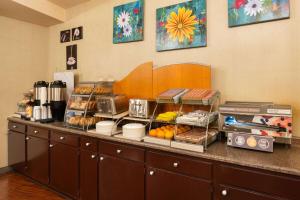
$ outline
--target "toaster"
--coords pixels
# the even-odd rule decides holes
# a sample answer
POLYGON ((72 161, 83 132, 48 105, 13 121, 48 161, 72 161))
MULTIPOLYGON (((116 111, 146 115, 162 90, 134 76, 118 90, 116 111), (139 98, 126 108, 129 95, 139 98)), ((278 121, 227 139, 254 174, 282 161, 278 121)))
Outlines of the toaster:
POLYGON ((129 102, 129 115, 130 117, 143 118, 149 118, 149 104, 148 100, 142 99, 130 99, 129 102))
POLYGON ((124 95, 113 95, 109 96, 97 96, 96 99, 97 103, 97 107, 98 113, 111 115, 115 115, 126 111, 128 110, 128 98, 124 95))

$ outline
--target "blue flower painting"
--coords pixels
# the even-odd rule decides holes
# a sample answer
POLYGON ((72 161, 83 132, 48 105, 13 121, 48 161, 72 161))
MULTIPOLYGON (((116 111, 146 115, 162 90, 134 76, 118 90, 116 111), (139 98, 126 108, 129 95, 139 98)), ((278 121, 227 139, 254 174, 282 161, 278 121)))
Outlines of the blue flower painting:
POLYGON ((290 14, 290 9, 289 0, 228 0, 228 17, 229 27, 239 26, 243 25, 256 23, 269 21, 282 19, 289 18, 290 14))
POLYGON ((197 47, 205 47, 207 44, 206 4, 206 0, 194 0, 162 8, 157 9, 156 14, 156 45, 157 51, 162 51, 176 49, 181 49, 197 47))
POLYGON ((127 42, 139 41, 143 40, 144 22, 144 0, 140 0, 138 1, 114 7, 113 29, 113 42, 114 44, 127 42))

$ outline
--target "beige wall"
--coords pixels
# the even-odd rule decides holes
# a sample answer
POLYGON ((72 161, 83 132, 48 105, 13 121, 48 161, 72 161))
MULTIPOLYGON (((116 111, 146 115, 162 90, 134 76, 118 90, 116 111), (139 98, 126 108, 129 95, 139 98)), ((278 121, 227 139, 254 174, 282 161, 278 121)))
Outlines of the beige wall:
POLYGON ((17 102, 22 98, 22 94, 31 88, 34 81, 47 78, 47 67, 48 61, 47 59, 48 29, 43 27, 3 17, 0 17, 0 24, 1 28, 0 35, 0 65, 1 69, 0 78, 1 82, 0 87, 0 92, 1 96, 0 101, 0 168, 7 165, 7 123, 6 118, 17 110, 17 102))
POLYGON ((90 2, 73 8, 67 12, 69 20, 63 24, 50 27, 49 62, 52 71, 65 70, 65 45, 58 43, 59 31, 64 29, 84 25, 84 39, 78 42, 79 68, 77 72, 81 80, 96 80, 100 77, 113 77, 119 80, 139 64, 152 59, 157 66, 173 63, 192 62, 204 63, 212 65, 213 71, 213 87, 221 91, 223 100, 273 101, 277 103, 293 105, 295 116, 295 135, 300 136, 300 103, 299 99, 300 89, 300 12, 300 2, 296 0, 291 0, 291 19, 235 28, 227 28, 227 0, 207 0, 208 24, 208 47, 185 50, 179 50, 159 53, 155 51, 155 16, 156 8, 182 2, 182 0, 145 0, 145 40, 140 42, 113 45, 112 40, 112 7, 131 0, 94 0, 90 2))
POLYGON ((120 79, 141 63, 152 60, 156 66, 160 66, 172 63, 195 62, 209 64, 213 67, 213 87, 221 91, 223 100, 239 100, 270 101, 293 105, 295 116, 295 135, 300 136, 300 103, 299 99, 300 89, 300 25, 300 2, 296 0, 291 0, 291 19, 229 29, 227 25, 227 0, 207 0, 208 12, 208 47, 184 50, 179 50, 159 53, 155 51, 155 14, 156 8, 181 2, 184 0, 146 0, 145 11, 145 40, 140 42, 112 45, 112 10, 114 6, 132 0, 91 0, 91 1, 68 10, 67 15, 68 19, 67 23, 46 28, 6 18, 0 16, 0 54, 1 78, 0 93, 4 96, 0 101, 0 167, 7 165, 7 126, 6 117, 16 110, 16 104, 22 97, 22 93, 32 87, 34 81, 41 79, 51 78, 54 71, 65 71, 65 46, 73 43, 59 44, 59 31, 82 25, 84 29, 84 39, 76 42, 78 44, 79 68, 76 72, 81 80, 96 80, 102 77, 120 79))

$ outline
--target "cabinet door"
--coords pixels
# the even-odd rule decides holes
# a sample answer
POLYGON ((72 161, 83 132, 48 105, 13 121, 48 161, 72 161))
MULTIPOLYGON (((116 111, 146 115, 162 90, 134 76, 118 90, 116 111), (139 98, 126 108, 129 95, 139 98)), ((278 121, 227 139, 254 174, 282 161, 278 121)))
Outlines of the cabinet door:
POLYGON ((146 200, 188 200, 212 200, 212 190, 211 183, 207 181, 200 179, 194 178, 163 170, 156 169, 152 168, 148 168, 146 178, 146 200))
POLYGON ((98 196, 98 158, 96 153, 88 152, 90 151, 81 150, 80 155, 80 199, 83 200, 97 200, 98 196))
POLYGON ((138 162, 107 156, 100 156, 99 167, 99 200, 116 200, 120 199, 125 200, 144 200, 144 164, 138 162))
POLYGON ((8 160, 9 166, 10 166, 15 170, 21 173, 24 173, 26 159, 25 156, 26 155, 25 134, 20 133, 12 131, 9 131, 8 138, 8 160))
POLYGON ((78 149, 64 144, 58 143, 52 143, 51 141, 50 148, 50 186, 62 193, 63 193, 73 198, 78 198, 79 190, 79 153, 78 149))
POLYGON ((237 188, 228 187, 224 186, 220 186, 218 190, 217 189, 216 199, 219 200, 280 200, 280 198, 258 193, 256 192, 251 191, 237 188))
POLYGON ((37 138, 37 137, 28 136, 26 137, 27 143, 27 168, 26 172, 31 178, 44 184, 48 184, 49 182, 49 141, 46 139, 37 138))

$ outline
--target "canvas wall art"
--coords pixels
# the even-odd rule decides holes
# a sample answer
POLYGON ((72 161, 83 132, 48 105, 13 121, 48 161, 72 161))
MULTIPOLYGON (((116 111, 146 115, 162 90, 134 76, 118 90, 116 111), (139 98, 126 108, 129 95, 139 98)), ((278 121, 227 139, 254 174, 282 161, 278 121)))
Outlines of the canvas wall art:
POLYGON ((67 70, 72 70, 77 69, 77 45, 71 45, 66 47, 66 62, 67 70))
POLYGON ((228 0, 228 15, 229 27, 233 27, 238 26, 250 24, 275 20, 284 19, 289 18, 290 14, 290 7, 289 0, 228 0))
POLYGON ((156 47, 157 51, 161 51, 177 49, 181 49, 197 47, 205 47, 207 44, 207 35, 206 4, 206 0, 194 0, 162 8, 157 9, 156 14, 156 47))
POLYGON ((83 38, 83 27, 82 26, 80 27, 72 28, 72 39, 73 41, 80 40, 83 38))
POLYGON ((70 42, 70 37, 71 31, 69 30, 63 30, 65 31, 61 31, 60 34, 60 41, 61 43, 70 42))
POLYGON ((143 40, 144 24, 144 0, 140 0, 138 1, 114 7, 113 29, 113 42, 114 44, 127 42, 139 41, 143 40))

